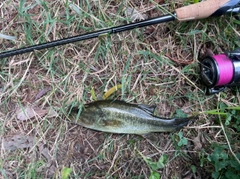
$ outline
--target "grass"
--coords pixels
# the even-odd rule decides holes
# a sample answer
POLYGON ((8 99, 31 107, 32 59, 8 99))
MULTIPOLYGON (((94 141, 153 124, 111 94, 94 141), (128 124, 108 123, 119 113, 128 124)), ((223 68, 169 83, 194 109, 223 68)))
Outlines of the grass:
MULTIPOLYGON (((239 175, 238 169, 239 149, 239 108, 239 93, 238 88, 228 89, 220 94, 206 96, 199 75, 199 60, 202 56, 207 45, 217 54, 227 50, 232 50, 239 47, 239 21, 229 16, 223 16, 218 18, 209 18, 204 20, 181 23, 177 21, 139 29, 62 46, 0 60, 0 129, 1 139, 19 134, 36 137, 36 142, 32 147, 11 151, 5 150, 1 146, 1 178, 55 178, 59 177, 82 178, 150 178, 154 176, 158 178, 182 178, 187 177, 198 178, 229 178, 239 175), (122 88, 109 97, 136 103, 157 104, 156 114, 165 117, 179 116, 196 112, 200 113, 199 119, 180 131, 173 134, 163 133, 153 134, 145 138, 135 135, 122 135, 101 133, 71 124, 66 121, 67 108, 78 105, 81 109, 83 104, 92 101, 91 92, 93 88, 98 99, 107 90, 118 84, 122 84, 122 88), (52 118, 44 116, 25 121, 17 121, 17 108, 32 105, 41 108, 53 107, 59 115, 52 118), (50 87, 51 91, 44 95, 40 99, 34 100, 40 91, 50 87)), ((9 50, 85 33, 130 22, 130 18, 125 16, 124 12, 127 7, 135 8, 150 17, 156 17, 167 11, 172 12, 176 8, 189 3, 189 1, 166 1, 160 6, 154 2, 136 1, 38 1, 34 2, 22 0, 18 2, 8 0, 1 3, 1 33, 18 37, 16 42, 1 39, 0 51, 9 50), (155 4, 154 9, 151 3, 155 4)))

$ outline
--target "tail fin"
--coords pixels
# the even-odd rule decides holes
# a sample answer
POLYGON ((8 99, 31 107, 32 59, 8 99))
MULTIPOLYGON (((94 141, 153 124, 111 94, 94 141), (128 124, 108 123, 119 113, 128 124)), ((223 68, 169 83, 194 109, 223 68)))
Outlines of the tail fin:
POLYGON ((193 121, 197 119, 199 117, 197 116, 190 116, 192 117, 184 118, 176 118, 174 124, 176 128, 176 131, 179 130, 185 126, 189 124, 188 123, 193 121))

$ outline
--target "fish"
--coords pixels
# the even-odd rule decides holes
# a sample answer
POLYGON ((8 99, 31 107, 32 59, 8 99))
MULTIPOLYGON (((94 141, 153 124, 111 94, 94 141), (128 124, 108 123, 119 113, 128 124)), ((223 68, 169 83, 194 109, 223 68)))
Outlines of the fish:
POLYGON ((173 132, 179 130, 185 126, 193 119, 192 117, 186 118, 164 118, 158 117, 154 115, 155 107, 157 106, 152 106, 141 104, 134 104, 119 100, 101 100, 85 104, 81 112, 80 112, 78 107, 72 108, 70 114, 71 118, 76 118, 75 122, 83 127, 99 131, 111 133, 130 134, 138 134, 142 135, 155 132, 173 132), (75 117, 79 115, 79 119, 75 117))

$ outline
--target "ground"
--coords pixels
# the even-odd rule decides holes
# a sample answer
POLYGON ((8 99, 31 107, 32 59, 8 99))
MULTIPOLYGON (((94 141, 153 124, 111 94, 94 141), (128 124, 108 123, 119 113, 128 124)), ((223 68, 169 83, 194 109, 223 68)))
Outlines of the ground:
MULTIPOLYGON (((238 89, 227 88, 223 93, 207 96, 200 78, 199 64, 201 59, 206 53, 207 49, 211 49, 216 55, 239 47, 239 21, 230 15, 187 22, 173 21, 111 35, 103 35, 97 38, 1 59, 0 64, 0 103, 1 169, 0 178, 135 178, 161 178, 182 178, 186 179, 199 178, 226 177, 235 172, 234 167, 239 166, 239 127, 233 126, 240 120, 237 118, 240 99, 238 89), (156 105, 155 115, 166 117, 182 116, 199 114, 197 119, 179 131, 171 133, 156 133, 145 136, 122 134, 114 134, 94 131, 75 124, 68 120, 68 109, 76 105, 81 109, 85 103, 93 101, 93 90, 99 100, 108 89, 121 83, 123 87, 114 93, 108 98, 122 100, 132 103, 156 105), (215 111, 214 115, 205 112, 213 109, 232 107, 232 111, 227 111, 228 118, 222 117, 215 111), (230 173, 227 167, 228 164, 232 166, 230 173), (225 166, 218 166, 220 161, 225 166)), ((15 41, 6 39, 7 37, 0 38, 0 52, 82 34, 93 31, 159 16, 173 11, 177 8, 193 3, 192 1, 136 0, 115 1, 111 0, 70 1, 51 1, 7 0, 0 3, 1 8, 0 35, 4 34, 17 37, 15 41)))

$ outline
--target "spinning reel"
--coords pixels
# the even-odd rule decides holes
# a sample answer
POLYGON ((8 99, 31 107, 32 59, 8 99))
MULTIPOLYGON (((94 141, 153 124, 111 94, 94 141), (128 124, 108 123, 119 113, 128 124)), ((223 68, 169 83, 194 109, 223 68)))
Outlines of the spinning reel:
POLYGON ((206 94, 212 94, 217 93, 222 91, 227 87, 240 85, 240 48, 233 51, 227 52, 223 54, 219 54, 211 56, 206 56, 201 62, 200 68, 201 76, 202 81, 207 88, 206 94))

